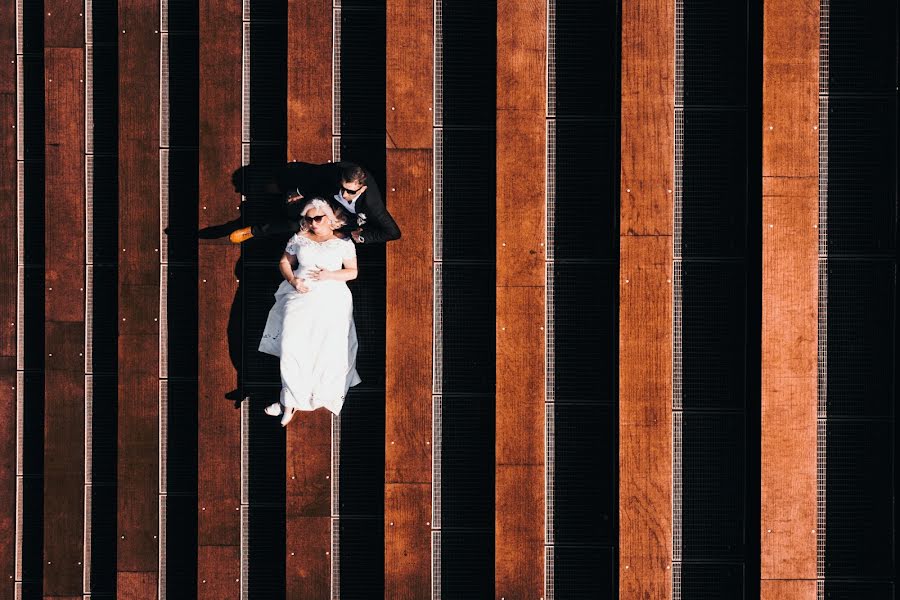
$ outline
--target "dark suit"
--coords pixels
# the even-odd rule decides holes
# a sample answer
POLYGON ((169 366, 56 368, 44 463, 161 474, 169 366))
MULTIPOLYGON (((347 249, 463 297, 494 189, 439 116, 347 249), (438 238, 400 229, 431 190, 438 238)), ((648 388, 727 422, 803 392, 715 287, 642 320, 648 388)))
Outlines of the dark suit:
POLYGON ((353 215, 337 202, 334 197, 341 189, 342 163, 326 163, 321 165, 301 162, 293 162, 287 164, 278 175, 278 187, 286 197, 302 193, 304 200, 284 204, 284 219, 251 227, 254 237, 263 236, 277 233, 295 232, 299 229, 300 213, 306 200, 316 197, 322 197, 333 206, 342 208, 347 216, 347 224, 338 230, 348 234, 357 229, 361 229, 362 243, 368 244, 385 242, 400 238, 401 232, 395 221, 385 207, 380 190, 372 174, 366 169, 366 191, 352 203, 357 213, 353 215))

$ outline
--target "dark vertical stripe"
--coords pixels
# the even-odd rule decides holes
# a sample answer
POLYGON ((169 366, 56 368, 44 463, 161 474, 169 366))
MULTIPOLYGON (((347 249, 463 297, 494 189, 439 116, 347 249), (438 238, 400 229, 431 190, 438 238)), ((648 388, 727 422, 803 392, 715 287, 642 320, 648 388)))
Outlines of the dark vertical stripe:
MULTIPOLYGON (((340 416, 339 522, 340 597, 365 599, 383 596, 385 576, 384 550, 385 380, 385 312, 386 306, 385 245, 363 245, 357 247, 358 262, 362 267, 352 287, 355 321, 359 338, 357 367, 363 383, 351 390, 340 416)), ((391 191, 385 184, 386 162, 385 144, 386 6, 383 0, 368 1, 341 2, 340 36, 341 76, 340 103, 340 159, 355 162, 367 168, 379 183, 389 210, 391 206, 391 191)))

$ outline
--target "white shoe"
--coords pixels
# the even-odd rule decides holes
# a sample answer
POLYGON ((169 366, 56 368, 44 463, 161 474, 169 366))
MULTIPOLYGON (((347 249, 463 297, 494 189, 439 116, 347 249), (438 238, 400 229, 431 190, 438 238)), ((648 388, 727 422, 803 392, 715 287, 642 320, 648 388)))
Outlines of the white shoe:
POLYGON ((296 411, 294 408, 289 407, 285 407, 284 413, 281 418, 281 424, 283 428, 290 422, 294 415, 296 411))
POLYGON ((268 406, 264 409, 265 414, 272 416, 279 416, 283 414, 282 406, 279 401, 275 403, 268 406))

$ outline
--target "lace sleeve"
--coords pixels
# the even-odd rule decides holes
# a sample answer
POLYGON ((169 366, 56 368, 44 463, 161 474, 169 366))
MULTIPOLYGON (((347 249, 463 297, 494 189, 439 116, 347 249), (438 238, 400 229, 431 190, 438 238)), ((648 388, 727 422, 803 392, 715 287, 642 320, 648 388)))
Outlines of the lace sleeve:
POLYGON ((356 259, 356 254, 355 243, 349 238, 348 238, 343 241, 341 251, 341 260, 356 259))
POLYGON ((296 234, 291 237, 286 246, 285 251, 286 254, 295 255, 298 253, 297 243, 298 241, 296 234))

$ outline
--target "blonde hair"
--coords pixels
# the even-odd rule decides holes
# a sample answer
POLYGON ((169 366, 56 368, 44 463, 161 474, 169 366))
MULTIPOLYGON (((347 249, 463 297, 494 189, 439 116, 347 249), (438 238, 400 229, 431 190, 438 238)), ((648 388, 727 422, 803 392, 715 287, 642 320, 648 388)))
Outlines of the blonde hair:
POLYGON ((309 211, 318 208, 324 213, 332 229, 338 229, 347 223, 345 213, 340 207, 333 207, 321 197, 315 197, 308 201, 302 209, 300 214, 300 218, 299 230, 304 232, 309 230, 309 226, 304 218, 309 211))

